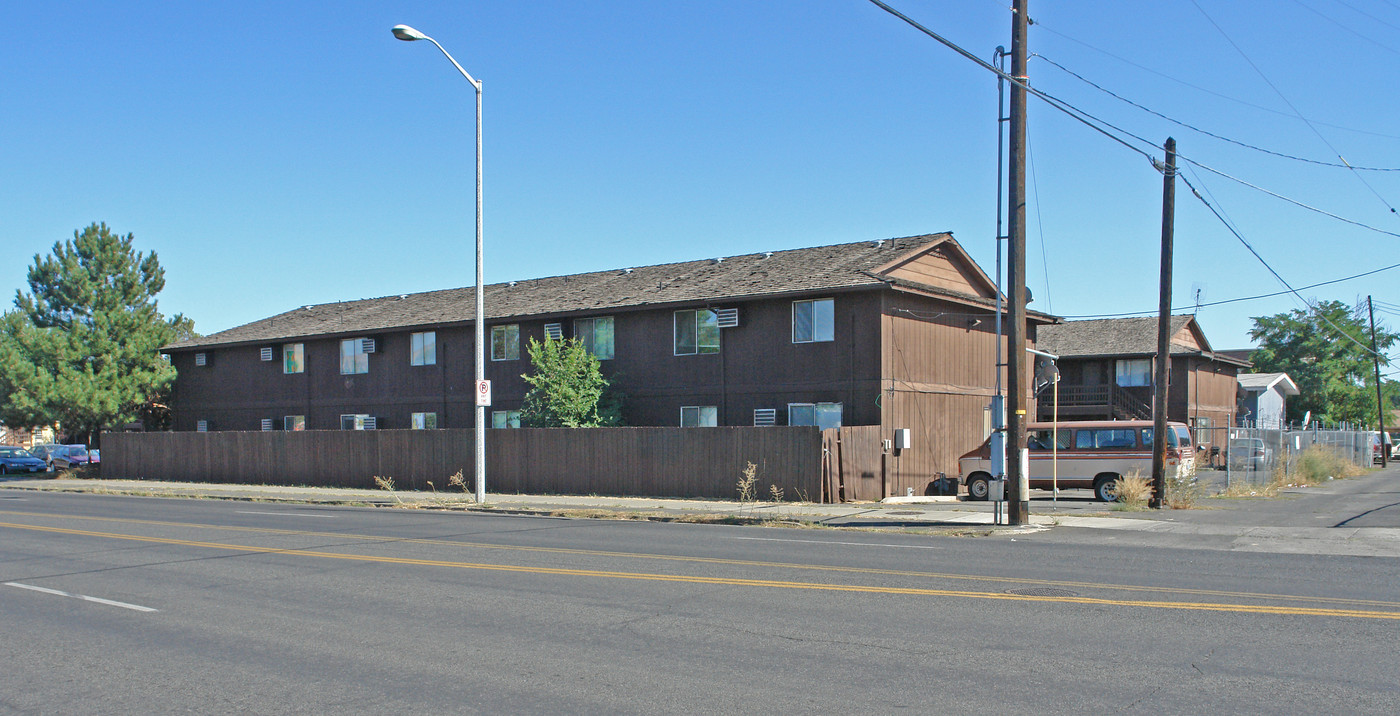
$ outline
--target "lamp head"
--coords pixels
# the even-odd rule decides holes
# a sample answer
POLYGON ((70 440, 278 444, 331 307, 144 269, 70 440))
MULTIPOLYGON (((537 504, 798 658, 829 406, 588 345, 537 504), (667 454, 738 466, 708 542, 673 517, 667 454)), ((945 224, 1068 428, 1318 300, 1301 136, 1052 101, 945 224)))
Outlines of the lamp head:
POLYGON ((430 39, 428 36, 409 26, 401 24, 393 27, 392 32, 397 39, 405 41, 426 40, 430 39))

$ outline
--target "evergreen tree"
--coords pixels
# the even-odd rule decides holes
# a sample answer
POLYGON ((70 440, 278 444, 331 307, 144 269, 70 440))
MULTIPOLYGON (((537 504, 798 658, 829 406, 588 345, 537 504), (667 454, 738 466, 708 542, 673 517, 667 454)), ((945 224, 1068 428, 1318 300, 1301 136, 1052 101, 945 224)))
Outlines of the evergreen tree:
POLYGON ((159 355, 159 348, 194 332, 191 320, 179 315, 167 320, 159 313, 155 296, 164 287, 164 273, 154 253, 147 255, 133 250, 133 235, 120 236, 99 222, 74 233, 73 240, 55 243, 51 256, 36 255, 27 275, 30 292, 16 291, 15 309, 0 318, 0 417, 9 425, 39 426, 59 422, 64 433, 89 438, 99 430, 136 420, 149 403, 162 403, 176 371, 159 355))
POLYGON ((531 338, 527 348, 534 373, 521 375, 531 386, 523 401, 519 423, 524 427, 600 427, 621 425, 620 397, 609 390, 608 380, 602 376, 598 359, 578 339, 537 341, 531 338))
MULTIPOLYGON (((1287 420, 1298 423, 1310 410, 1314 419, 1376 424, 1377 417, 1373 355, 1370 351, 1369 323, 1364 313, 1359 313, 1337 300, 1317 303, 1315 311, 1299 309, 1266 317, 1255 317, 1250 336, 1260 344, 1250 357, 1255 371, 1263 373, 1282 372, 1289 374, 1299 388, 1300 394, 1287 401, 1287 420)), ((1376 333, 1377 350, 1384 356, 1400 336, 1378 325, 1376 333)), ((1382 357, 1382 374, 1387 361, 1382 357)))

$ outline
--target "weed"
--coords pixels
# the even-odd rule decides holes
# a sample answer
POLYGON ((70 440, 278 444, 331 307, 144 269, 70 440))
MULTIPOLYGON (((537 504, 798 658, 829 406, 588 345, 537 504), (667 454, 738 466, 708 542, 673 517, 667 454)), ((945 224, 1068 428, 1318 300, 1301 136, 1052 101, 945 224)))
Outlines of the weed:
POLYGON ((736 484, 740 504, 741 503, 751 503, 757 500, 756 488, 757 476, 757 465, 748 461, 741 477, 736 484))
POLYGON ((1195 465, 1188 468, 1180 468, 1166 478, 1164 505, 1172 509, 1191 509, 1202 495, 1202 489, 1197 478, 1195 465))
POLYGON ((1316 444, 1307 448, 1298 459, 1292 478, 1299 485, 1317 484, 1331 478, 1340 478, 1353 477, 1365 474, 1366 470, 1353 464, 1336 451, 1316 444))
MULTIPOLYGON (((379 489, 393 493, 396 490, 392 476, 376 476, 372 476, 375 484, 379 489)), ((393 495, 396 502, 402 505, 403 501, 397 494, 393 495)))
POLYGON ((784 489, 774 484, 770 484, 770 497, 773 502, 782 502, 784 498, 784 489))
POLYGON ((1130 511, 1140 510, 1144 507, 1151 494, 1151 488, 1149 479, 1143 476, 1136 470, 1133 474, 1121 477, 1116 480, 1117 494, 1116 508, 1121 510, 1130 511))

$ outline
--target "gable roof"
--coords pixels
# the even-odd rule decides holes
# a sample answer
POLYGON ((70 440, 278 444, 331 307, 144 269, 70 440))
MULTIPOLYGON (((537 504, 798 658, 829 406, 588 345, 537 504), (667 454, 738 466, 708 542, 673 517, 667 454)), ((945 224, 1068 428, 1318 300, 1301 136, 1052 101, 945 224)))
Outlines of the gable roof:
MULTIPOLYGON (((717 302, 818 292, 898 287, 977 304, 994 305, 995 286, 948 232, 934 234, 779 251, 491 284, 484 287, 486 319, 541 317, 588 311, 597 312, 670 304, 717 302), (934 252, 958 266, 964 283, 932 286, 893 277, 883 272, 934 252)), ((474 319, 474 287, 469 287, 306 306, 224 331, 167 346, 164 350, 177 351, 208 346, 275 341, 316 336, 359 333, 468 322, 474 319)))
MULTIPOLYGON (((1037 348, 1065 358, 1078 358, 1124 356, 1152 356, 1157 354, 1157 317, 1123 318, 1072 321, 1039 327, 1037 334, 1037 348)), ((1203 332, 1192 315, 1170 316, 1170 352, 1174 355, 1198 354, 1235 365, 1249 366, 1249 362, 1213 353, 1203 332)))
POLYGON ((1286 373, 1254 373, 1237 375, 1239 386, 1242 390, 1262 392, 1266 391, 1277 386, 1279 392, 1285 395, 1297 395, 1301 393, 1298 387, 1286 373))

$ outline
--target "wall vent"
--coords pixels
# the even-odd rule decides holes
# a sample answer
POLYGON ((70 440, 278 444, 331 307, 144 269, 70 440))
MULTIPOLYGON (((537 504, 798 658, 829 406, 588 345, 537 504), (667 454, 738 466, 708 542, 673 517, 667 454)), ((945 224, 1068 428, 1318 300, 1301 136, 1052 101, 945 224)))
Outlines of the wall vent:
POLYGON ((363 353, 371 354, 376 352, 376 340, 373 338, 361 338, 361 348, 363 353))
POLYGON ((208 420, 198 420, 196 423, 196 432, 208 432, 208 420))
POLYGON ((363 420, 364 430, 373 430, 377 429, 377 418, 374 416, 368 416, 363 420))
POLYGON ((202 352, 195 354, 195 366, 207 366, 207 354, 202 352))
POLYGON ((738 308, 726 308, 722 309, 713 309, 713 313, 716 315, 718 328, 733 328, 738 327, 739 323, 738 308))
POLYGON ((269 362, 273 360, 273 349, 270 347, 263 347, 260 354, 261 360, 265 362, 269 362))
POLYGON ((261 420, 261 431, 269 431, 273 430, 273 419, 267 418, 261 420))
POLYGON ((562 324, 558 323, 549 323, 544 326, 545 335, 547 340, 562 340, 563 336, 562 329, 562 324))
POLYGON ((754 409, 753 426, 774 426, 776 423, 776 409, 754 409))

